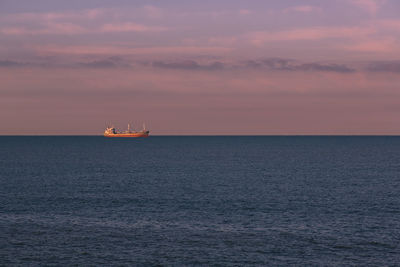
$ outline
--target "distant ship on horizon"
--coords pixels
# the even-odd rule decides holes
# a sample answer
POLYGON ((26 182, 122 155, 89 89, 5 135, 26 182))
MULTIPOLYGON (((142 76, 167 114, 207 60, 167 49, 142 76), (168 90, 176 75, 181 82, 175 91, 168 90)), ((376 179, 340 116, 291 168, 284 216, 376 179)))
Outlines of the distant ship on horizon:
POLYGON ((144 123, 143 125, 143 129, 140 131, 132 131, 130 128, 130 124, 128 124, 128 130, 123 132, 121 131, 117 131, 117 129, 113 126, 109 127, 108 126, 104 132, 104 136, 107 137, 148 137, 150 131, 146 130, 144 123))

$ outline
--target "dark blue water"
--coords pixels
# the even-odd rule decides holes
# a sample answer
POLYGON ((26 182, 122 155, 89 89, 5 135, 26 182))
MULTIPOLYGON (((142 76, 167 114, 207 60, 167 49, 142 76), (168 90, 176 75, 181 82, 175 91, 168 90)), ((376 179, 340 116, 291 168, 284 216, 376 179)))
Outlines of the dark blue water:
POLYGON ((400 137, 151 137, 147 139, 109 139, 101 137, 0 137, 0 264, 5 265, 283 265, 400 265, 400 137))

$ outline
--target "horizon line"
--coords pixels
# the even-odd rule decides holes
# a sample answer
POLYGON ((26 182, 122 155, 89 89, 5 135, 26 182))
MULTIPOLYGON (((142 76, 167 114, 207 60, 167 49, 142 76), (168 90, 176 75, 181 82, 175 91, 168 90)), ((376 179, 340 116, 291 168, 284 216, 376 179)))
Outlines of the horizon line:
MULTIPOLYGON (((182 134, 167 134, 163 135, 152 135, 148 137, 281 137, 285 136, 290 137, 302 137, 300 136, 308 137, 306 136, 313 137, 335 137, 333 136, 342 137, 346 137, 355 136, 353 137, 362 136, 371 137, 375 136, 380 137, 378 136, 387 137, 400 137, 400 134, 247 134, 243 135, 239 134, 206 134, 202 135, 182 134)), ((18 135, 8 134, 4 135, 0 134, 0 137, 105 137, 102 135, 78 134, 63 135, 55 134, 16 134, 18 135)), ((127 137, 120 137, 124 139, 130 139, 127 137)))

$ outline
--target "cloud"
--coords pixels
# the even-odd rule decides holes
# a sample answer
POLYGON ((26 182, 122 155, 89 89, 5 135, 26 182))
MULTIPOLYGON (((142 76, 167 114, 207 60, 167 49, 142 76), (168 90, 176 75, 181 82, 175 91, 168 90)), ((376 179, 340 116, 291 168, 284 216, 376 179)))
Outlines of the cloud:
POLYGON ((399 50, 399 46, 395 40, 391 38, 389 38, 383 39, 383 38, 379 40, 373 40, 357 41, 351 44, 343 45, 338 46, 343 49, 358 52, 363 52, 384 53, 394 52, 398 50, 399 50))
POLYGON ((207 57, 189 56, 184 60, 152 60, 151 57, 142 59, 114 56, 105 57, 92 55, 90 60, 82 62, 82 57, 69 57, 68 61, 62 57, 57 60, 50 58, 40 62, 34 61, 21 63, 16 61, 4 60, 0 60, 0 67, 31 67, 52 68, 56 67, 67 68, 74 68, 78 67, 85 68, 103 69, 110 68, 129 68, 133 66, 147 69, 150 67, 160 69, 182 70, 205 71, 216 71, 223 70, 227 71, 246 70, 278 71, 297 72, 325 72, 348 73, 355 72, 355 69, 344 64, 316 62, 301 62, 297 60, 282 58, 269 58, 253 60, 237 61, 233 59, 225 59, 221 58, 217 60, 213 57, 207 57))
POLYGON ((96 19, 109 12, 110 12, 110 9, 97 8, 93 9, 89 9, 69 11, 59 12, 44 12, 32 13, 34 12, 23 13, 9 14, 2 16, 2 20, 9 22, 25 22, 29 21, 38 22, 44 22, 66 20, 91 20, 96 19))
POLYGON ((129 22, 125 22, 127 23, 122 23, 106 24, 101 27, 100 31, 105 32, 158 32, 167 30, 167 28, 166 27, 154 26, 148 26, 140 24, 129 22))
POLYGON ((116 65, 113 61, 109 60, 95 60, 97 61, 94 61, 83 63, 78 64, 84 67, 99 68, 111 68, 116 67, 116 65))
POLYGON ((0 32, 1 34, 10 35, 25 35, 29 33, 29 32, 30 31, 23 27, 2 27, 4 28, 0 28, 0 32))
POLYGON ((400 31, 400 20, 392 19, 382 19, 384 20, 380 20, 373 22, 379 25, 381 27, 386 30, 389 30, 400 31))
POLYGON ((240 9, 239 12, 239 14, 244 16, 249 15, 253 12, 252 11, 247 9, 240 9))
POLYGON ((375 29, 372 27, 311 27, 309 28, 304 28, 281 31, 274 32, 260 31, 249 33, 247 36, 251 43, 258 46, 264 44, 268 42, 279 41, 317 40, 328 39, 352 38, 356 38, 368 36, 370 34, 375 32, 375 29))
POLYGON ((367 70, 374 72, 383 72, 400 73, 400 61, 396 60, 398 61, 383 61, 370 63, 368 67, 367 66, 367 70))
POLYGON ((325 63, 318 63, 314 62, 308 63, 301 63, 295 60, 290 59, 278 58, 269 58, 267 59, 246 61, 245 64, 247 67, 265 69, 277 71, 310 71, 325 72, 329 72, 348 73, 355 72, 355 69, 347 66, 343 64, 325 63))
POLYGON ((38 13, 28 13, 6 14, 0 18, 0 33, 6 35, 46 35, 50 34, 61 35, 71 35, 88 33, 91 30, 84 26, 84 22, 86 22, 97 18, 106 12, 102 9, 86 9, 88 10, 73 11, 38 13))
POLYGON ((166 62, 160 61, 156 61, 152 63, 153 68, 154 67, 168 69, 174 69, 193 70, 219 70, 224 68, 224 64, 220 62, 216 61, 209 64, 200 64, 197 62, 193 60, 183 60, 185 61, 166 62))
POLYGON ((296 12, 305 13, 318 12, 322 11, 322 9, 318 7, 314 6, 306 5, 301 5, 299 6, 295 6, 284 9, 283 12, 286 13, 296 12))
POLYGON ((44 35, 49 34, 64 35, 68 35, 83 34, 88 32, 88 30, 78 25, 70 23, 48 23, 40 28, 15 27, 8 27, 0 28, 0 33, 7 35, 44 35))
POLYGON ((245 66, 252 68, 266 68, 272 70, 292 70, 293 68, 292 63, 295 62, 294 60, 281 58, 270 58, 266 59, 258 60, 253 60, 245 61, 245 66))
POLYGON ((129 11, 139 13, 145 13, 150 17, 159 17, 161 10, 152 6, 144 6, 146 7, 127 10, 117 9, 106 9, 102 8, 73 11, 38 13, 24 13, 10 14, 0 17, 0 33, 7 35, 44 35, 48 34, 63 35, 85 34, 90 33, 119 32, 158 32, 167 30, 167 27, 155 26, 150 26, 130 21, 121 21, 124 17, 128 18, 129 11))
POLYGON ((103 9, 87 9, 89 10, 57 12, 39 13, 24 13, 10 14, 0 17, 0 34, 20 36, 27 35, 48 35, 52 34, 57 35, 70 35, 83 34, 91 32, 94 30, 84 26, 87 22, 98 18, 107 12, 103 9))
POLYGON ((40 68, 48 69, 59 68, 74 68, 78 67, 89 68, 122 68, 131 67, 131 65, 127 59, 120 57, 116 56, 112 56, 105 58, 97 57, 97 59, 85 61, 85 62, 82 61, 82 57, 69 57, 68 58, 64 57, 48 57, 39 59, 37 58, 31 58, 31 60, 24 61, 24 62, 12 60, 0 60, 0 67, 7 68, 21 67, 40 68))
POLYGON ((376 15, 376 14, 380 8, 386 1, 387 0, 349 0, 350 3, 355 6, 367 12, 372 15, 376 15))
POLYGON ((329 63, 307 62, 303 63, 295 60, 282 58, 266 58, 268 59, 250 60, 239 62, 227 62, 215 61, 207 63, 200 63, 194 60, 174 61, 173 62, 157 61, 152 62, 151 66, 158 68, 170 69, 193 70, 222 70, 255 69, 273 71, 289 71, 294 72, 298 71, 307 72, 326 72, 347 73, 351 73, 356 71, 355 69, 343 64, 329 63))
POLYGON ((23 66, 24 64, 19 62, 7 60, 0 60, 0 67, 14 67, 23 66))
POLYGON ((0 33, 7 35, 70 35, 76 35, 90 33, 97 33, 101 32, 105 33, 120 32, 158 32, 168 30, 165 27, 149 26, 144 25, 130 22, 129 23, 125 23, 105 24, 99 28, 87 28, 71 23, 56 23, 50 22, 46 24, 38 26, 37 28, 19 27, 6 27, 0 28, 0 33))
POLYGON ((105 59, 101 59, 85 62, 79 62, 77 65, 81 67, 90 68, 118 68, 131 67, 131 64, 130 64, 123 58, 116 56, 112 56, 105 59))
POLYGON ((214 46, 174 46, 152 47, 139 47, 117 46, 91 45, 86 46, 52 45, 48 45, 46 46, 37 46, 32 48, 39 54, 50 55, 54 54, 85 55, 107 55, 105 56, 114 55, 161 55, 178 54, 182 55, 189 54, 212 54, 225 53, 231 51, 231 48, 222 47, 214 46))
POLYGON ((146 15, 150 18, 155 19, 159 19, 163 17, 164 13, 162 9, 154 6, 148 5, 147 5, 143 7, 143 9, 146 15))
POLYGON ((306 71, 313 71, 330 72, 349 73, 353 72, 356 70, 354 69, 342 64, 330 64, 310 63, 306 63, 295 67, 295 70, 306 71))
MULTIPOLYGON (((218 36, 220 37, 212 37, 207 40, 207 43, 211 45, 227 46, 225 47, 227 47, 235 45, 238 41, 238 37, 224 37, 218 36)), ((192 44, 196 43, 196 40, 188 40, 187 43, 192 44)))
POLYGON ((87 32, 87 29, 86 29, 81 26, 71 23, 51 23, 47 25, 47 29, 45 29, 44 28, 43 33, 50 34, 71 34, 69 35, 78 34, 82 34, 87 32))

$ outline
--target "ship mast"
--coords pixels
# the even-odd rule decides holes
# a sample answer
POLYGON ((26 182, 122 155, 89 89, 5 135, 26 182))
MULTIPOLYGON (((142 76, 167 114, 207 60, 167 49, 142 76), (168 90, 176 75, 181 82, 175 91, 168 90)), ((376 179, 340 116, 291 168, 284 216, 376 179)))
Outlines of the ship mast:
POLYGON ((130 124, 128 124, 128 133, 130 133, 130 124))

